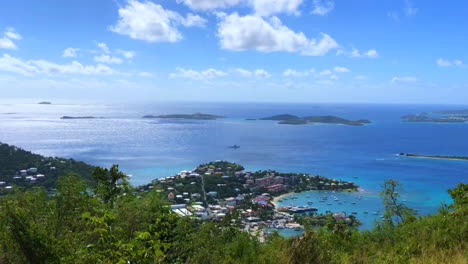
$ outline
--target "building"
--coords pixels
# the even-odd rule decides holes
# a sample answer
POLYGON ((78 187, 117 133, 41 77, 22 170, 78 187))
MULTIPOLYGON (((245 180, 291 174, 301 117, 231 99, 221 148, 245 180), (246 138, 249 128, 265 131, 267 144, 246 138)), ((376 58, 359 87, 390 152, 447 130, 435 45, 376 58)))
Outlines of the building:
POLYGON ((255 182, 257 185, 257 186, 261 187, 265 187, 271 185, 274 178, 274 176, 268 176, 266 177, 260 178, 255 180, 255 182))
POLYGON ((238 203, 237 202, 236 198, 232 197, 228 197, 230 198, 226 198, 225 201, 225 205, 228 206, 234 206, 238 203))
POLYGON ((169 200, 174 200, 175 197, 173 192, 170 192, 167 197, 169 200))
POLYGON ((286 190, 286 186, 283 184, 273 184, 275 185, 271 185, 265 188, 269 189, 268 190, 268 191, 273 192, 281 191, 286 190))

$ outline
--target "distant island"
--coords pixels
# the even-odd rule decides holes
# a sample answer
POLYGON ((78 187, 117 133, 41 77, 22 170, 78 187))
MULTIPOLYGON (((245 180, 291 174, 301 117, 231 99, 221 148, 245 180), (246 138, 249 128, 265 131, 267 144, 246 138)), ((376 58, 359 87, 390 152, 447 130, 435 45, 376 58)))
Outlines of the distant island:
POLYGON ((44 102, 40 102, 37 104, 46 105, 50 105, 53 103, 46 101, 42 101, 44 102))
POLYGON ((431 112, 435 114, 450 115, 468 115, 468 109, 463 109, 459 110, 442 110, 431 112))
POLYGON ((372 122, 366 119, 353 120, 349 120, 335 116, 313 116, 299 117, 294 115, 288 114, 284 114, 278 115, 259 119, 262 120, 268 120, 281 121, 277 124, 299 125, 319 123, 330 124, 340 124, 357 126, 361 126, 365 124, 371 123, 372 122))
POLYGON ((197 113, 193 114, 180 114, 160 115, 156 115, 158 116, 150 115, 146 115, 141 118, 152 118, 171 119, 187 119, 206 120, 215 120, 221 118, 225 118, 224 116, 212 115, 210 114, 197 113))
POLYGON ((401 153, 399 154, 400 156, 415 157, 431 158, 438 159, 444 159, 461 160, 468 160, 468 156, 453 156, 435 155, 426 155, 422 154, 406 153, 401 153))
POLYGON ((62 116, 61 119, 96 119, 99 117, 89 116, 62 116))
POLYGON ((457 115, 435 116, 430 116, 429 114, 425 113, 422 113, 418 114, 411 114, 405 115, 401 117, 404 121, 409 122, 423 122, 442 123, 463 123, 468 122, 468 115, 457 115))

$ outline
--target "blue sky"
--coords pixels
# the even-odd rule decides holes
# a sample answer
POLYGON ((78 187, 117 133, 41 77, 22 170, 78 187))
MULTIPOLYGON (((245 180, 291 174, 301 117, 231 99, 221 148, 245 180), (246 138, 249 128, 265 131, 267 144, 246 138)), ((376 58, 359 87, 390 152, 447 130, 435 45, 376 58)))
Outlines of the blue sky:
POLYGON ((3 99, 31 98, 52 100, 113 101, 267 101, 314 102, 418 103, 466 103, 468 96, 468 29, 468 2, 462 0, 445 3, 438 1, 406 0, 185 0, 88 0, 74 1, 52 0, 36 1, 16 0, 3 3, 0 12, 0 90, 3 99))

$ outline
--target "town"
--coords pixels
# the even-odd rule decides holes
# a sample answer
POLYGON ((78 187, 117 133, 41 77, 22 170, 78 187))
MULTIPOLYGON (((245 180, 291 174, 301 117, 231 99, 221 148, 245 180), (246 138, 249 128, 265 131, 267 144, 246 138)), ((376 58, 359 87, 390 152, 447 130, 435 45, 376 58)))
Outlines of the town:
MULTIPOLYGON (((314 176, 302 173, 283 173, 271 170, 258 171, 254 172, 248 171, 241 165, 225 161, 216 161, 201 165, 192 171, 182 171, 176 175, 155 180, 150 184, 138 187, 138 191, 145 191, 154 190, 159 193, 170 202, 171 210, 178 215, 197 218, 204 221, 226 221, 225 217, 237 224, 243 229, 251 233, 263 233, 264 228, 281 229, 287 228, 299 230, 304 228, 305 217, 311 218, 309 222, 322 226, 325 224, 324 218, 331 217, 335 220, 342 220, 350 225, 355 225, 358 221, 352 216, 347 216, 342 212, 329 212, 325 215, 314 214, 318 208, 306 206, 289 206, 277 208, 276 203, 289 194, 314 190, 344 191, 353 192, 359 187, 352 182, 326 178, 321 176, 314 176)), ((294 200, 297 196, 291 195, 290 199, 294 200)))

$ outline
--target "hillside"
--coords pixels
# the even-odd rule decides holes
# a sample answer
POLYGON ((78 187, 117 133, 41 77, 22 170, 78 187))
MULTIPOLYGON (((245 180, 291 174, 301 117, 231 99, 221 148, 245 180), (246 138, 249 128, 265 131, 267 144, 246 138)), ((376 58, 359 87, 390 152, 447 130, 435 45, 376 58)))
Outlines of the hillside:
POLYGON ((45 157, 22 149, 17 147, 2 143, 0 143, 0 181, 5 182, 5 185, 16 185, 24 187, 42 186, 48 189, 55 188, 55 184, 58 178, 72 173, 76 173, 87 182, 87 184, 94 184, 94 181, 91 175, 95 167, 86 163, 69 159, 53 157, 45 157), (37 179, 31 181, 28 177, 31 177, 37 179), (29 169, 33 169, 26 172, 20 172, 29 169), (38 175, 45 175, 42 177, 35 177, 38 175))

